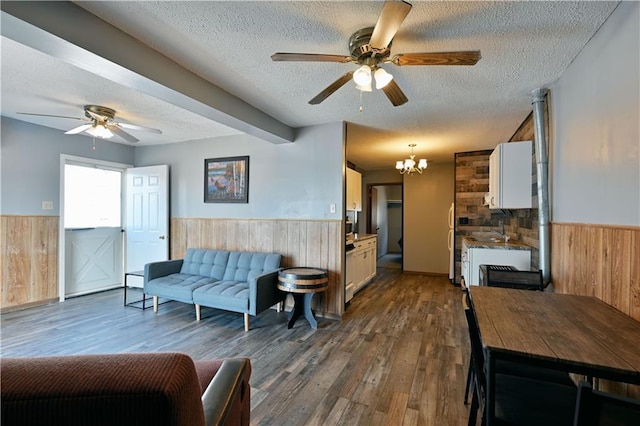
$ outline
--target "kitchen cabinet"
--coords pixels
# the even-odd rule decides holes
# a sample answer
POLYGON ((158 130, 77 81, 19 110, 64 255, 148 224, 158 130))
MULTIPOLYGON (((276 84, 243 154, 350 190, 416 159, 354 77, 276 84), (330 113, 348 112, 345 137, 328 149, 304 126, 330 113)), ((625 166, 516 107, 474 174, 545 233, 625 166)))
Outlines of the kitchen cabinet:
POLYGON ((347 253, 346 258, 346 301, 349 301, 355 293, 371 281, 376 276, 377 246, 377 236, 372 236, 354 242, 354 249, 347 253))
POLYGON ((351 211, 362 211, 362 177, 360 173, 352 169, 347 168, 346 179, 346 185, 347 189, 346 194, 346 210, 351 211))
POLYGON ((478 243, 470 242, 465 238, 463 241, 461 253, 462 276, 467 286, 472 285, 479 285, 480 281, 480 265, 484 264, 489 265, 499 265, 512 266, 519 270, 530 270, 531 266, 531 248, 520 243, 488 242, 484 242, 478 243))
POLYGON ((515 209, 532 208, 532 141, 499 144, 490 156, 489 169, 489 209, 515 209))

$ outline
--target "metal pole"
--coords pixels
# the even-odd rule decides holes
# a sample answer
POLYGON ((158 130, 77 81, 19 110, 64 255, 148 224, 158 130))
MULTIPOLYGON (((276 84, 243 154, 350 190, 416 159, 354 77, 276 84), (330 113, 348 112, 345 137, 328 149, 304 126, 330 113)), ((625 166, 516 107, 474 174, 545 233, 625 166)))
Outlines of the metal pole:
POLYGON ((531 91, 532 99, 534 124, 535 146, 537 173, 538 214, 539 224, 539 267, 542 272, 544 286, 547 287, 551 282, 550 259, 550 232, 549 228, 550 218, 549 199, 548 166, 547 141, 545 127, 544 108, 548 91, 546 88, 539 88, 531 91))

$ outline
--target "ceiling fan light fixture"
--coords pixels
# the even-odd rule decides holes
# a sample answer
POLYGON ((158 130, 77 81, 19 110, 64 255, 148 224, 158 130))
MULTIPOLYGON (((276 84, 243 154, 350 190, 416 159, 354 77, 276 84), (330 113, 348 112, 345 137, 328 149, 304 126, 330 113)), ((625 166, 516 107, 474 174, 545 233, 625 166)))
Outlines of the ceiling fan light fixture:
POLYGON ((102 124, 96 124, 85 131, 95 137, 106 139, 113 137, 113 133, 105 126, 102 124))
POLYGON ((359 69, 355 71, 353 75, 353 79, 357 86, 367 87, 371 85, 371 68, 366 65, 362 65, 359 69))
POLYGON ((372 86, 370 81, 368 84, 364 85, 360 85, 356 84, 356 89, 361 91, 362 92, 371 92, 372 90, 372 86))
POLYGON ((382 68, 379 68, 375 70, 374 76, 376 83, 376 89, 381 89, 388 85, 394 77, 392 75, 382 68))

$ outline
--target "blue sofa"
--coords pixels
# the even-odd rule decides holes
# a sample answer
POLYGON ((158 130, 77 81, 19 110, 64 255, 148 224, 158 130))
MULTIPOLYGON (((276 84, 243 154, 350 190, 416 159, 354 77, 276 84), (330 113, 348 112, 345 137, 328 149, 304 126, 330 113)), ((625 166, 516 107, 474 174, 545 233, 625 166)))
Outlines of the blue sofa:
POLYGON ((281 254, 242 252, 189 248, 184 259, 149 263, 145 265, 144 278, 144 294, 153 296, 154 313, 158 311, 158 301, 159 297, 195 305, 197 321, 201 320, 201 306, 209 307, 243 313, 245 331, 249 331, 249 315, 255 315, 283 301, 287 294, 277 289, 278 274, 282 258, 281 254))

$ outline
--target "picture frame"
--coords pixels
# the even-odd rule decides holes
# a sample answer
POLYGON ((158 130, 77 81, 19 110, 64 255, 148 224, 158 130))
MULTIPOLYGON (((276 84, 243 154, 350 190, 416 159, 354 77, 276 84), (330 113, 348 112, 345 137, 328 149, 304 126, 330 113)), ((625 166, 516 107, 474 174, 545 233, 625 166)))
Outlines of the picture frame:
POLYGON ((204 203, 248 203, 249 181, 249 156, 239 156, 235 157, 213 158, 204 159, 204 203))

